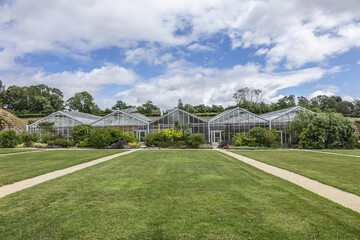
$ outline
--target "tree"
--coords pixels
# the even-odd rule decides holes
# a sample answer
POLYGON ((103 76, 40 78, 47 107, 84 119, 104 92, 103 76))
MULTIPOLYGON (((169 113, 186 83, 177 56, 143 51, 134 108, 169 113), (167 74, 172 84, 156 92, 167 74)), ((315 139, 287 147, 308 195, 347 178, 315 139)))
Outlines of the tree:
POLYGON ((77 93, 72 97, 67 100, 66 105, 67 105, 69 110, 73 111, 77 111, 85 113, 94 114, 98 114, 100 111, 99 107, 93 102, 94 99, 91 94, 85 91, 79 93, 77 93))
POLYGON ((303 96, 299 96, 301 97, 297 97, 298 103, 298 105, 304 107, 308 107, 310 105, 310 101, 305 97, 303 96))
POLYGON ((11 86, 7 88, 3 94, 3 105, 4 107, 15 111, 19 111, 28 110, 30 107, 28 102, 27 93, 27 87, 11 86))
POLYGON ((295 100, 295 96, 293 95, 289 95, 291 96, 286 96, 278 100, 276 104, 275 105, 275 110, 279 110, 287 108, 296 106, 295 100))
POLYGON ((145 115, 150 115, 157 116, 161 115, 160 108, 152 103, 152 101, 148 101, 144 104, 142 104, 142 106, 137 107, 138 112, 145 115))
POLYGON ((340 101, 342 102, 338 102, 335 106, 336 112, 343 114, 350 114, 354 112, 354 107, 353 103, 352 103, 348 101, 340 101))
POLYGON ((299 114, 293 121, 290 125, 293 139, 298 142, 293 143, 297 143, 300 148, 352 148, 355 146, 356 142, 355 132, 356 128, 352 122, 348 119, 337 113, 328 112, 330 113, 325 113, 310 115, 308 119, 305 114, 299 114))
POLYGON ((29 111, 31 112, 38 113, 50 113, 65 109, 64 108, 63 94, 62 91, 56 88, 52 88, 43 84, 38 84, 40 85, 33 85, 27 88, 28 102, 28 103, 30 107, 29 111))
POLYGON ((245 101, 253 103, 257 103, 261 101, 261 97, 262 91, 261 89, 257 89, 245 87, 240 89, 235 93, 234 92, 233 97, 238 105, 244 103, 245 101))
POLYGON ((3 108, 4 95, 5 91, 5 84, 4 86, 1 79, 0 81, 0 107, 3 108))
POLYGON ((116 104, 111 108, 114 110, 121 110, 133 107, 134 106, 128 105, 124 102, 120 100, 116 102, 116 104))
POLYGON ((184 105, 181 98, 180 100, 179 98, 178 103, 178 104, 177 108, 180 109, 184 109, 184 105))

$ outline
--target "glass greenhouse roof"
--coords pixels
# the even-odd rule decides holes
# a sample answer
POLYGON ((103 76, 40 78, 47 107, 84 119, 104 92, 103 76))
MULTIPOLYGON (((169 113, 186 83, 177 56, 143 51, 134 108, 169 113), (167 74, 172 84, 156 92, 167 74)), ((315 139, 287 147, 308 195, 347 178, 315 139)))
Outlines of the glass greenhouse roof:
POLYGON ((267 120, 259 116, 239 107, 233 109, 227 110, 210 119, 208 123, 239 123, 256 122, 261 122, 266 124, 267 120))
POLYGON ((300 106, 294 106, 296 107, 292 107, 276 111, 267 113, 259 116, 269 121, 271 121, 289 113, 293 112, 304 111, 304 110, 308 111, 310 111, 300 106))

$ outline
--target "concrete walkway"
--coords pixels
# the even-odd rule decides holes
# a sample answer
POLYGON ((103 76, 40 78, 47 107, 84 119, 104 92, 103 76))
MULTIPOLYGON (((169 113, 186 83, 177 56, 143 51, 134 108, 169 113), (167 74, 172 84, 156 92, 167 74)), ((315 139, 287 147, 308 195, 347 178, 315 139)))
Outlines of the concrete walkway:
POLYGON ((232 157, 257 168, 268 173, 286 180, 299 186, 321 196, 341 205, 345 207, 353 210, 360 213, 360 197, 354 194, 346 192, 330 186, 323 184, 319 182, 294 173, 286 170, 263 163, 228 151, 219 149, 216 150, 232 157))
POLYGON ((138 150, 132 150, 120 153, 101 158, 88 162, 76 165, 65 169, 59 170, 45 174, 39 176, 24 180, 0 187, 0 198, 4 197, 8 195, 24 189, 29 188, 35 185, 54 179, 65 175, 85 168, 104 162, 115 158, 124 155, 131 153, 138 150))

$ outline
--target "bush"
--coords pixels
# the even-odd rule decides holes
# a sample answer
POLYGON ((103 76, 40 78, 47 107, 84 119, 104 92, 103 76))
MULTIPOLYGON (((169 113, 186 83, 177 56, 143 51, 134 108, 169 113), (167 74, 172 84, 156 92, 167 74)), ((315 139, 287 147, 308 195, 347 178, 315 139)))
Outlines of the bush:
POLYGON ((65 138, 66 137, 61 136, 57 136, 53 141, 53 144, 49 144, 48 142, 48 145, 53 145, 60 146, 64 148, 68 147, 68 143, 65 138))
POLYGON ((232 140, 236 147, 237 146, 256 146, 256 139, 249 136, 248 135, 247 133, 240 133, 236 135, 235 135, 232 140))
POLYGON ((248 137, 251 138, 255 139, 254 144, 255 142, 255 146, 263 146, 270 147, 274 144, 276 139, 277 139, 276 130, 271 130, 260 127, 256 127, 251 129, 250 130, 248 133, 248 137))
POLYGON ((25 132, 20 135, 21 136, 21 140, 24 144, 25 147, 30 147, 32 143, 33 142, 37 142, 39 139, 39 135, 36 133, 31 133, 25 132))
POLYGON ((327 148, 354 148, 356 145, 356 139, 355 132, 356 128, 352 122, 348 119, 339 114, 335 113, 325 113, 321 114, 318 114, 306 125, 299 134, 298 148, 316 148, 320 149, 327 148))
POLYGON ((88 139, 83 140, 85 141, 80 141, 78 145, 79 148, 85 148, 89 146, 89 144, 88 139))
POLYGON ((21 143, 21 139, 20 135, 17 134, 16 131, 12 130, 7 130, 0 133, 0 147, 5 148, 13 148, 17 145, 21 143))
POLYGON ((79 142, 83 141, 89 137, 90 131, 94 128, 90 125, 84 124, 82 124, 74 127, 71 135, 72 135, 73 140, 75 143, 79 143, 79 142))
POLYGON ((46 133, 44 133, 41 137, 41 141, 42 143, 46 143, 52 140, 54 140, 54 137, 52 133, 48 132, 46 133))
POLYGON ((124 149, 125 147, 125 145, 129 144, 125 141, 118 141, 113 145, 116 146, 117 149, 124 149))
POLYGON ((110 136, 109 132, 104 130, 105 129, 92 129, 89 135, 88 141, 88 145, 89 147, 102 148, 106 146, 110 145, 110 136))
POLYGON ((224 140, 220 142, 218 146, 220 148, 228 148, 229 145, 234 145, 234 143, 232 141, 224 140))
POLYGON ((199 134, 192 134, 188 137, 186 141, 187 145, 193 148, 199 148, 200 145, 205 143, 204 136, 202 134, 198 133, 199 134))

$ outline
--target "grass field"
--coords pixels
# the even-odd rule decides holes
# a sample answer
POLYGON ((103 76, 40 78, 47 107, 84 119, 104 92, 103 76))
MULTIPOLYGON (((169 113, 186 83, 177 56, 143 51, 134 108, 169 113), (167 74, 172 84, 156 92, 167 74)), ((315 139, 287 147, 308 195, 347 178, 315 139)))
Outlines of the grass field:
POLYGON ((260 171, 239 161, 214 151, 140 151, 111 160, 8 196, 0 200, 0 232, 4 239, 357 239, 360 235, 360 214, 344 208, 288 182, 260 171))
POLYGON ((13 148, 15 149, 3 148, 5 149, 1 148, 0 149, 0 155, 2 154, 17 153, 23 152, 38 151, 42 151, 39 149, 17 149, 13 148))
POLYGON ((337 153, 346 154, 360 156, 360 150, 358 149, 354 150, 356 149, 352 150, 344 150, 340 149, 342 150, 320 150, 324 152, 337 153))
POLYGON ((233 152, 262 162, 288 170, 318 181, 355 194, 360 195, 360 158, 348 156, 344 156, 304 151, 280 151, 231 151, 233 152))
POLYGON ((33 177, 53 171, 66 168, 78 164, 117 153, 122 151, 106 150, 56 150, 52 151, 47 151, 1 156, 0 161, 0 186, 33 177))

